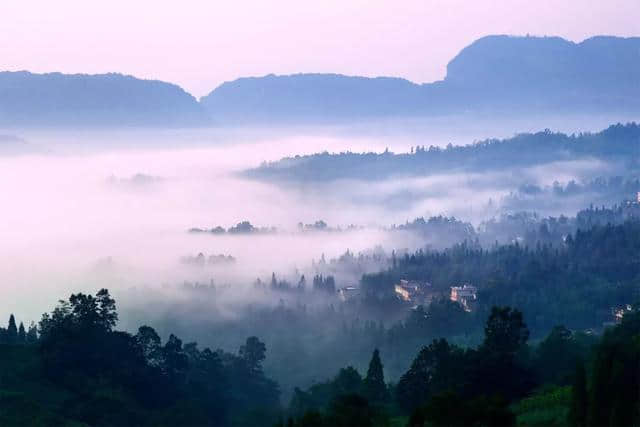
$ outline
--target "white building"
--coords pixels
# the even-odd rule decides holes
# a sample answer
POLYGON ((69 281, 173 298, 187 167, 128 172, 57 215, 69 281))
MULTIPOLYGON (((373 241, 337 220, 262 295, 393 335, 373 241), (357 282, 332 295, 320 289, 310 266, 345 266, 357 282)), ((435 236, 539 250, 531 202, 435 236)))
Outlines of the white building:
POLYGON ((466 311, 471 311, 472 305, 477 299, 477 288, 469 284, 465 284, 462 286, 455 286, 451 287, 451 291, 450 300, 459 303, 463 306, 466 311))
POLYGON ((359 295, 360 294, 359 289, 353 286, 345 286, 347 287, 340 288, 338 291, 339 298, 344 302, 350 301, 356 299, 359 295))
POLYGON ((401 279, 399 283, 394 285, 394 290, 397 297, 403 301, 408 302, 412 302, 420 304, 423 304, 425 299, 429 296, 432 285, 428 282, 401 279))

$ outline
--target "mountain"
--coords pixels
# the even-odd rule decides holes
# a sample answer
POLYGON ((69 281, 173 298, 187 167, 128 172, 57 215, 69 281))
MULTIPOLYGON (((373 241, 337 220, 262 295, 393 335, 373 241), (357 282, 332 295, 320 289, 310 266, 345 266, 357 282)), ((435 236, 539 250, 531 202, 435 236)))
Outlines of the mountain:
POLYGON ((640 38, 596 37, 577 43, 554 37, 487 36, 464 48, 448 65, 446 77, 441 81, 419 85, 404 79, 387 77, 368 78, 335 74, 303 74, 241 78, 221 85, 199 101, 178 86, 169 83, 112 73, 99 75, 16 72, 0 72, 0 126, 190 126, 233 123, 322 123, 386 117, 402 117, 473 113, 528 116, 532 114, 579 113, 640 113, 640 38))
POLYGON ((402 79, 354 77, 334 74, 303 74, 242 78, 223 84, 201 99, 201 103, 218 121, 273 121, 286 122, 309 121, 317 122, 393 116, 414 116, 465 113, 535 114, 560 112, 583 113, 640 112, 640 38, 594 37, 577 44, 557 37, 486 36, 466 47, 448 63, 445 80, 419 85, 402 79))
POLYGON ((15 154, 19 154, 32 153, 37 151, 36 148, 29 144, 23 139, 17 136, 13 135, 4 134, 0 134, 0 155, 15 154))
POLYGON ((640 38, 594 37, 577 44, 557 37, 525 37, 489 36, 480 39, 462 50, 447 66, 447 74, 443 84, 448 94, 479 107, 543 111, 547 109, 575 111, 640 111, 640 38))
POLYGON ((107 126, 115 125, 136 126, 188 126, 206 123, 207 116, 197 100, 178 86, 160 81, 144 80, 129 76, 113 73, 97 75, 76 74, 72 75, 58 73, 36 74, 24 71, 18 72, 0 72, 0 125, 17 126, 107 126))
POLYGON ((373 116, 406 115, 415 113, 416 108, 421 108, 423 103, 421 86, 404 79, 385 77, 371 78, 330 74, 300 74, 281 76, 271 74, 263 77, 247 77, 224 83, 208 95, 200 99, 202 104, 216 119, 235 120, 251 120, 266 121, 276 118, 281 120, 294 122, 311 118, 319 121, 346 118, 363 118, 373 116))

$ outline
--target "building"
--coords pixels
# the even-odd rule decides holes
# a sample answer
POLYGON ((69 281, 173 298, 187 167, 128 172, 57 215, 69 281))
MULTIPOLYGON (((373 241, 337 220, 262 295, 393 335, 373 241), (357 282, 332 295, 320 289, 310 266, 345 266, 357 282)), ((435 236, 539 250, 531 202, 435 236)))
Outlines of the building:
POLYGON ((633 311, 632 305, 628 304, 627 305, 620 307, 613 308, 612 311, 613 317, 616 324, 621 322, 625 314, 629 313, 629 312, 633 311))
POLYGON ((341 301, 346 302, 354 300, 358 298, 360 294, 360 293, 359 289, 353 286, 345 286, 347 287, 340 288, 338 291, 338 295, 341 301))
POLYGON ((460 303, 466 311, 471 311, 473 305, 477 300, 477 288, 469 284, 465 284, 462 286, 455 286, 451 287, 450 300, 456 302, 460 303))
POLYGON ((409 280, 402 279, 400 282, 394 285, 394 292, 399 299, 405 302, 411 302, 417 304, 424 304, 428 299, 430 303, 430 297, 432 294, 431 290, 432 286, 431 283, 423 281, 409 280))

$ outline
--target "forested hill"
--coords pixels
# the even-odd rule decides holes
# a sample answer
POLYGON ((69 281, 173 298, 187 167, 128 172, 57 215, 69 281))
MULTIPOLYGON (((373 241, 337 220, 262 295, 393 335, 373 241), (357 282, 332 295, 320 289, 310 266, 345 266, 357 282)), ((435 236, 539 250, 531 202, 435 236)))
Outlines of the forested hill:
POLYGON ((494 35, 481 38, 463 49, 448 63, 446 77, 441 81, 419 85, 402 79, 384 78, 369 78, 332 74, 297 74, 242 78, 222 84, 200 101, 217 121, 253 122, 320 122, 396 116, 427 116, 447 114, 499 112, 504 115, 516 115, 569 113, 640 112, 640 38, 595 37, 576 43, 557 37, 518 37, 494 35))
POLYGON ((387 151, 380 153, 355 153, 351 152, 335 153, 325 152, 311 155, 290 157, 275 162, 263 163, 260 167, 246 171, 248 176, 260 178, 299 180, 326 180, 346 178, 379 179, 395 175, 416 176, 447 172, 498 170, 502 168, 523 167, 553 162, 590 158, 621 162, 626 169, 637 169, 640 156, 640 124, 630 123, 625 125, 616 124, 600 132, 568 135, 547 130, 536 133, 521 134, 508 139, 491 139, 467 145, 457 146, 450 145, 445 148, 419 146, 410 153, 397 154, 387 151))

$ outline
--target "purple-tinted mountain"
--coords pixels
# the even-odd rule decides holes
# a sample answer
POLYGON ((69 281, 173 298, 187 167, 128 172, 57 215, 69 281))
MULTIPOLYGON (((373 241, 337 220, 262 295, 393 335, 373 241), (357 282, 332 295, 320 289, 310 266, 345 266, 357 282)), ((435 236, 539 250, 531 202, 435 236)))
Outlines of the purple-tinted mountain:
POLYGON ((554 37, 530 37, 488 36, 478 40, 462 50, 448 65, 446 79, 433 83, 418 85, 402 79, 354 77, 334 74, 303 74, 242 78, 223 84, 201 99, 202 104, 216 121, 264 122, 333 121, 394 116, 416 116, 463 113, 537 114, 560 113, 593 113, 640 112, 640 38, 596 37, 577 43, 554 37))
POLYGON ((186 126, 205 124, 207 117, 197 100, 178 86, 160 81, 144 80, 119 74, 86 75, 82 74, 71 75, 58 73, 38 74, 22 71, 20 72, 0 72, 0 125, 21 126, 186 126))

